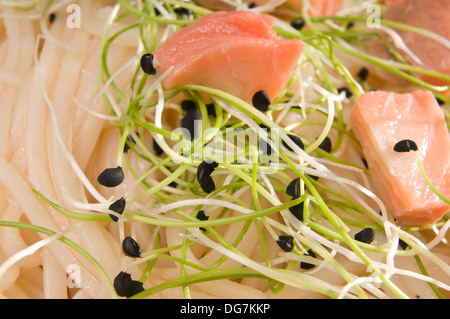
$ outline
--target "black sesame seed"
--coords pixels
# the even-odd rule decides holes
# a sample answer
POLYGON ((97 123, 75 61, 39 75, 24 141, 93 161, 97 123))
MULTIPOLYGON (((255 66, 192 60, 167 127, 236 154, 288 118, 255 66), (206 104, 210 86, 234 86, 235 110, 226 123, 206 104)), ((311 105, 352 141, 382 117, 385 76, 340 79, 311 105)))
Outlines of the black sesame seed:
POLYGON ((305 20, 302 18, 297 18, 293 20, 292 20, 290 24, 294 29, 299 30, 303 29, 303 28, 306 24, 305 20))
POLYGON ((215 189, 215 184, 213 180, 210 176, 206 176, 200 183, 200 185, 203 191, 207 193, 210 193, 214 191, 215 189))
POLYGON ((292 236, 282 235, 280 236, 279 237, 277 241, 276 239, 276 242, 280 248, 287 252, 288 252, 292 251, 294 247, 293 238, 292 236))
POLYGON ((374 240, 375 236, 375 231, 371 228, 366 228, 362 230, 354 235, 354 239, 361 242, 368 244, 369 244, 374 240))
POLYGON ((369 71, 366 67, 362 67, 358 73, 359 74, 357 74, 359 78, 363 81, 365 81, 367 79, 369 72, 369 71))
MULTIPOLYGON (((114 202, 109 206, 109 210, 113 211, 120 215, 123 213, 126 205, 126 201, 124 198, 120 198, 114 202)), ((118 217, 112 214, 109 214, 109 215, 113 221, 117 222, 118 221, 118 217)))
POLYGON ((199 164, 198 168, 197 169, 197 180, 201 183, 207 179, 210 178, 211 173, 218 167, 218 163, 217 163, 213 161, 206 160, 199 164))
POLYGON ((341 87, 343 88, 338 88, 337 90, 339 94, 343 92, 345 92, 345 96, 348 98, 350 98, 353 94, 350 89, 349 89, 345 87, 341 87))
POLYGON ((408 244, 401 239, 400 238, 398 244, 401 249, 404 250, 408 248, 408 244))
POLYGON ((443 100, 437 97, 435 97, 438 104, 440 105, 444 105, 445 103, 443 100))
POLYGON ((195 101, 191 100, 183 100, 181 103, 181 108, 185 111, 191 111, 196 110, 196 105, 195 101))
POLYGON ((192 14, 192 11, 189 9, 182 7, 177 7, 179 8, 175 8, 174 11, 177 15, 186 16, 188 16, 192 14))
POLYGON ((209 216, 206 216, 205 212, 202 210, 200 210, 197 214, 196 218, 202 221, 205 221, 209 219, 209 216))
POLYGON ((56 18, 56 14, 55 13, 51 13, 48 17, 49 22, 52 23, 54 22, 56 18))
POLYGON ((361 158, 362 161, 366 169, 368 168, 368 164, 366 159, 365 158, 361 158))
POLYGON ((251 2, 248 6, 249 9, 255 8, 257 6, 255 2, 251 2))
POLYGON ((154 58, 153 54, 149 53, 142 55, 140 62, 141 67, 144 72, 150 75, 152 75, 156 74, 156 70, 157 71, 153 64, 153 60, 154 58))
POLYGON ((129 297, 136 295, 136 294, 141 292, 145 290, 142 282, 137 280, 133 280, 132 283, 132 295, 129 297))
MULTIPOLYGON (((303 217, 304 207, 304 202, 302 202, 298 204, 290 207, 289 210, 298 220, 303 221, 304 215, 303 217)), ((293 198, 293 200, 295 199, 297 198, 293 198)))
POLYGON ((128 137, 127 135, 126 143, 125 143, 123 152, 126 153, 127 153, 130 148, 130 145, 134 145, 135 143, 135 142, 134 138, 130 135, 128 137))
MULTIPOLYGON (((205 221, 209 219, 209 216, 206 216, 205 212, 202 210, 200 210, 197 215, 196 218, 202 221, 205 221)), ((206 229, 202 227, 198 228, 203 231, 206 231, 206 229)))
POLYGON ((140 281, 136 281, 132 279, 130 274, 123 271, 121 271, 115 278, 113 284, 116 292, 119 296, 128 298, 144 290, 143 285, 140 281))
POLYGON ((347 30, 348 30, 354 27, 354 22, 351 22, 347 24, 346 29, 347 30))
POLYGON ((262 112, 264 112, 268 111, 270 103, 270 99, 266 91, 265 90, 261 90, 259 91, 258 91, 253 95, 252 100, 253 106, 257 109, 262 112))
POLYGON ((310 174, 307 175, 307 176, 316 181, 319 179, 319 176, 314 175, 310 174))
POLYGON ((164 151, 163 150, 154 138, 153 143, 153 148, 155 152, 156 155, 160 156, 162 155, 164 151))
POLYGON ((394 151, 398 152, 402 152, 417 151, 418 149, 417 144, 413 141, 408 139, 404 139, 406 140, 402 140, 395 144, 394 148, 394 151))
POLYGON ((295 178, 289 183, 286 189, 286 193, 290 196, 297 198, 300 196, 300 178, 295 178))
POLYGON ((174 188, 175 188, 179 185, 174 181, 171 182, 171 184, 170 182, 168 186, 174 188))
POLYGON ((331 139, 329 137, 325 137, 325 138, 318 147, 326 152, 330 152, 332 148, 332 146, 331 139))
POLYGON ((103 171, 98 177, 97 179, 100 184, 107 187, 115 187, 119 185, 123 182, 124 178, 124 173, 122 167, 118 166, 115 168, 108 168, 103 171))
POLYGON ((123 253, 127 256, 135 258, 137 258, 141 256, 140 250, 140 246, 139 245, 133 238, 128 236, 129 237, 124 238, 123 242, 122 243, 122 247, 123 253))
MULTIPOLYGON (((305 262, 301 262, 300 264, 300 268, 305 269, 311 269, 315 267, 315 265, 310 263, 305 262)), ((309 249, 305 255, 305 256, 309 256, 315 258, 316 258, 316 256, 314 252, 310 249, 309 249)))
POLYGON ((186 130, 187 130, 186 135, 185 137, 190 139, 192 142, 197 136, 197 131, 198 123, 197 123, 201 118, 201 114, 194 110, 192 110, 187 112, 184 116, 181 121, 181 127, 186 130))
POLYGON ((127 297, 131 296, 132 288, 132 279, 130 274, 123 271, 122 271, 115 277, 114 282, 114 287, 118 295, 123 297, 127 297))
POLYGON ((214 104, 215 103, 210 103, 205 105, 207 106, 206 107, 208 116, 216 117, 217 116, 216 111, 214 104))
MULTIPOLYGON (((292 134, 288 134, 288 136, 297 146, 303 150, 304 150, 304 144, 301 138, 297 136, 292 134)), ((293 150, 283 139, 282 144, 282 145, 288 149, 288 150, 293 151, 293 150)))

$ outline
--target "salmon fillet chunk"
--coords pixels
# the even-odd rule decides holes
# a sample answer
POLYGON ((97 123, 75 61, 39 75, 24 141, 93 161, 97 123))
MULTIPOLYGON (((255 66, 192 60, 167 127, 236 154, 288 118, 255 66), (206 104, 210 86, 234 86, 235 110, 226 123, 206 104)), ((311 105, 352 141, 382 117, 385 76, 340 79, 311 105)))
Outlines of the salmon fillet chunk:
POLYGON ((415 152, 418 152, 425 171, 434 186, 446 197, 450 197, 450 139, 443 112, 432 93, 427 91, 414 91, 410 93, 396 93, 380 91, 371 91, 360 96, 351 111, 351 124, 356 137, 360 141, 364 156, 367 161, 374 187, 388 210, 401 226, 423 226, 432 225, 450 210, 450 206, 437 196, 429 186, 421 173, 415 152), (413 141, 417 147, 417 151, 401 152, 394 150, 395 145, 399 142, 405 140, 413 141))
MULTIPOLYGON (((391 0, 386 2, 388 6, 383 17, 383 19, 430 31, 445 39, 450 40, 450 1, 446 0, 411 0, 395 1, 391 0)), ((387 37, 390 42, 396 47, 408 63, 445 74, 450 76, 450 48, 443 42, 411 31, 405 30, 395 29, 407 48, 414 54, 414 57, 404 51, 391 37, 387 37)), ((389 52, 387 48, 378 38, 374 38, 370 46, 370 50, 374 55, 388 59, 394 59, 394 56, 389 52)), ((430 75, 418 74, 421 79, 433 85, 449 85, 448 81, 434 77, 430 75)), ((391 77, 393 76, 382 71, 378 71, 382 77, 391 77)))
POLYGON ((249 12, 240 11, 228 12, 221 11, 209 14, 201 18, 189 26, 183 28, 161 45, 154 53, 154 64, 163 71, 167 70, 173 65, 173 70, 163 81, 164 86, 169 89, 177 85, 190 84, 204 85, 228 92, 248 102, 257 91, 265 90, 271 99, 282 93, 300 57, 304 44, 301 40, 289 40, 278 38, 272 27, 276 21, 271 16, 249 12))

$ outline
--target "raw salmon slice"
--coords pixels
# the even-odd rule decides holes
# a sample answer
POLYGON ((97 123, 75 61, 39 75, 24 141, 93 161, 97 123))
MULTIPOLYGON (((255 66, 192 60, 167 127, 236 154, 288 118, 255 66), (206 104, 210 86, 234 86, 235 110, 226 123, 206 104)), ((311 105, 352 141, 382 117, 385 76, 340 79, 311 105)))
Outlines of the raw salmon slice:
MULTIPOLYGON (((385 14, 383 18, 385 19, 420 28, 433 32, 450 41, 450 2, 447 0, 412 0, 394 1, 390 0, 388 4, 385 14)), ((405 44, 417 57, 421 61, 423 65, 410 55, 403 52, 403 56, 409 63, 431 69, 446 74, 450 75, 450 48, 439 42, 419 34, 403 30, 395 30, 403 40, 405 44)), ((374 39, 371 45, 371 51, 376 55, 385 58, 393 58, 386 48, 378 39, 374 39)), ((434 77, 424 75, 420 77, 428 83, 436 85, 448 85, 449 83, 434 77)))
POLYGON ((446 197, 450 197, 450 139, 445 120, 444 115, 432 93, 427 91, 416 91, 409 93, 396 93, 380 91, 373 91, 361 95, 351 110, 351 123, 354 132, 361 144, 363 152, 368 164, 374 186, 387 208, 397 220, 400 225, 411 226, 421 226, 433 224, 450 210, 450 206, 436 196, 428 185, 420 172, 415 152, 397 152, 393 150, 395 144, 399 141, 409 139, 416 143, 425 170, 433 184, 446 197))
POLYGON ((300 57, 304 44, 301 40, 287 40, 278 38, 272 27, 275 23, 275 19, 269 16, 250 12, 235 11, 233 12, 216 12, 206 15, 190 25, 182 29, 162 44, 154 53, 154 64, 164 72, 173 65, 173 70, 163 81, 164 87, 169 88, 185 84, 195 84, 208 86, 228 92, 248 102, 257 91, 265 90, 271 99, 282 93, 300 57))
POLYGON ((403 1, 405 0, 383 0, 382 3, 387 6, 389 6, 403 1))

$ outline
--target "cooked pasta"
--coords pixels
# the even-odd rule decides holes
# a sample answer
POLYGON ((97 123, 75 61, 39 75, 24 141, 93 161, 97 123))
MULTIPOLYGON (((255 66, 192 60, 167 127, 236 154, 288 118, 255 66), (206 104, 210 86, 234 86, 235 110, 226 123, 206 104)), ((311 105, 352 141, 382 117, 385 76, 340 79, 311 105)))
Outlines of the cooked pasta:
MULTIPOLYGON (((375 34, 365 23, 368 13, 359 1, 347 1, 335 20, 308 16, 304 8, 301 13, 278 1, 254 7, 242 1, 226 1, 229 10, 248 10, 272 15, 279 19, 274 29, 280 37, 303 39, 305 48, 284 93, 271 102, 269 112, 261 112, 231 94, 205 86, 189 84, 168 90, 161 84, 167 73, 146 74, 139 63, 142 55, 150 53, 182 27, 211 12, 209 4, 175 0, 0 1, 1 14, 0 41, 0 207, 0 295, 5 298, 120 298, 116 279, 120 273, 129 274, 134 282, 132 298, 446 298, 450 291, 450 259, 448 214, 431 227, 402 227, 397 224, 373 188, 370 175, 348 121, 353 97, 383 85, 381 76, 372 82, 359 80, 357 71, 377 65, 408 82, 408 87, 429 89, 443 101, 448 126, 448 87, 431 85, 407 71, 420 72, 420 66, 374 58, 361 47, 375 34), (198 109, 202 139, 182 139, 183 100, 194 100, 198 109), (199 165, 207 159, 219 163, 209 173, 215 187, 208 194, 197 181, 199 165), (119 168, 125 178, 115 187, 102 186, 97 178, 107 168, 119 168), (366 228, 374 229, 374 239, 367 243, 355 240, 355 234, 366 228), (302 15, 309 29, 297 30, 289 25, 292 19, 302 15), (294 198, 285 192, 289 182, 300 177, 294 198), (245 143, 255 138, 271 146, 271 152, 257 152, 262 143, 245 143), (332 144, 328 153, 318 146, 327 138, 332 144), (289 134, 302 137, 304 149, 290 139, 289 134), (302 208, 302 221, 290 212, 302 208), (131 236, 130 247, 124 250, 121 243, 131 236), (279 247, 280 235, 292 240, 279 247), (350 96, 337 89, 350 87, 350 96), (126 255, 130 248, 140 256, 126 255), (227 129, 233 129, 233 135, 226 136, 227 129)), ((394 26, 386 22, 380 29, 414 59, 419 59, 403 43, 394 26)), ((424 70, 448 81, 450 75, 424 70)), ((404 87, 391 87, 392 91, 404 91, 404 87)))

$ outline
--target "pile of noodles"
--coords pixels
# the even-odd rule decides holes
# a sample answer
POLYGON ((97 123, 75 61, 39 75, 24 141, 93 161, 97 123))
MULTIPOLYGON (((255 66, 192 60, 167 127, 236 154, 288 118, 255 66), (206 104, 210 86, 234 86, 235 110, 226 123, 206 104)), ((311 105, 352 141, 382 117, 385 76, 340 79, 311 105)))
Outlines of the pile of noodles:
MULTIPOLYGON (((357 147, 345 134, 341 147, 333 156, 343 159, 343 163, 324 157, 316 158, 296 148, 305 163, 305 173, 318 175, 323 183, 338 192, 335 198, 330 197, 321 202, 315 197, 305 195, 302 199, 311 203, 311 227, 294 219, 287 212, 287 206, 279 208, 282 213, 261 215, 247 221, 246 215, 280 205, 291 200, 282 191, 293 172, 287 170, 273 176, 262 169, 257 182, 241 168, 231 164, 222 166, 213 173, 217 187, 235 183, 239 185, 231 195, 225 192, 210 198, 169 184, 174 181, 190 185, 198 164, 190 166, 182 156, 173 158, 164 170, 152 169, 160 160, 151 161, 152 139, 158 140, 167 157, 173 144, 164 141, 160 128, 171 131, 179 127, 181 97, 164 101, 160 84, 161 75, 146 78, 141 92, 149 92, 139 103, 153 103, 144 116, 154 130, 143 137, 130 129, 128 133, 136 139, 134 146, 143 150, 123 152, 126 136, 121 120, 134 95, 130 85, 144 77, 139 67, 139 58, 173 33, 178 26, 167 24, 160 27, 153 38, 150 24, 141 16, 130 14, 114 1, 1 1, 0 7, 0 221, 0 296, 7 298, 117 298, 113 284, 114 278, 123 270, 135 280, 142 280, 145 298, 236 298, 407 297, 436 298, 436 290, 443 293, 450 291, 450 250, 444 236, 448 223, 421 231, 402 229, 396 226, 371 188, 357 147), (107 188, 98 184, 97 177, 104 169, 118 166, 124 167, 125 181, 116 188, 107 188), (376 245, 356 245, 351 236, 358 231, 359 222, 373 225, 377 230, 376 245), (291 234, 302 247, 297 254, 283 252, 274 240, 279 234, 291 234), (133 237, 140 246, 141 259, 126 257, 122 251, 122 241, 127 236, 133 237), (108 207, 122 196, 130 200, 118 222, 112 221, 108 207), (209 216, 206 233, 195 218, 189 219, 199 204, 209 216), (336 202, 346 195, 368 215, 362 217, 336 202), (213 223, 223 217, 224 208, 228 217, 236 217, 236 222, 213 223), (117 32, 140 22, 145 27, 132 27, 108 41, 117 32), (308 271, 298 267, 302 261, 316 266, 308 271), (405 251, 397 247, 400 238, 410 246, 405 251), (262 196, 257 206, 253 201, 255 189, 262 196), (303 254, 310 248, 316 253, 316 259, 303 254), (312 214, 326 205, 326 215, 312 214), (158 39, 158 43, 142 42, 143 38, 158 39)), ((288 109, 261 120, 266 124, 283 127, 311 138, 324 137, 332 130, 335 105, 344 105, 343 119, 347 118, 348 102, 342 94, 332 94, 314 81, 312 64, 303 58, 304 65, 293 72, 298 76, 292 86, 297 92, 291 97, 292 105, 308 97, 327 96, 320 104, 311 106, 321 111, 288 113, 288 109), (301 124, 307 113, 311 126, 303 130, 301 124)), ((256 115, 251 116, 215 91, 199 88, 225 112, 257 130, 256 115)), ((167 13, 160 2, 148 1, 158 8, 162 17, 167 13)), ((305 57, 315 56, 314 48, 305 47, 305 57)), ((146 1, 135 1, 136 11, 146 1)), ((246 172, 258 169, 250 163, 246 172)))

